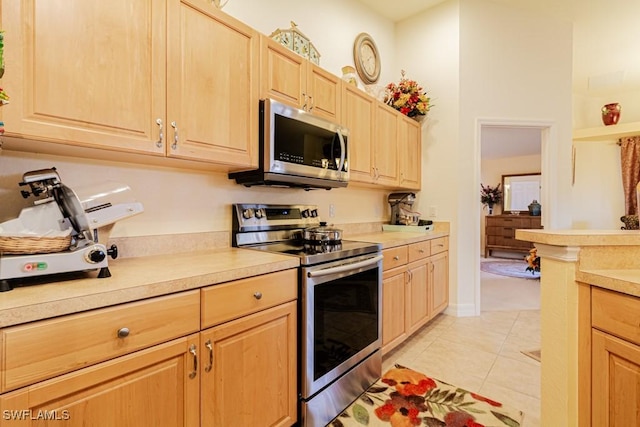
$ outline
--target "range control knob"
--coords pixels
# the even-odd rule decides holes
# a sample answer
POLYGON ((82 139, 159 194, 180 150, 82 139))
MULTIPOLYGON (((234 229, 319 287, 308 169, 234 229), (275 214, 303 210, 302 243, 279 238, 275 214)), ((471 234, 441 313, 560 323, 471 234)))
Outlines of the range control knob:
POLYGON ((301 213, 303 218, 307 218, 310 217, 311 213, 309 209, 304 209, 301 213))
POLYGON ((246 219, 249 219, 253 217, 255 213, 254 209, 250 208, 243 210, 242 216, 246 219))
POLYGON ((255 212, 255 217, 259 219, 265 217, 265 213, 264 209, 257 209, 255 212))
POLYGON ((105 259, 107 255, 103 250, 99 249, 92 249, 87 253, 86 258, 88 262, 93 263, 99 263, 105 260, 105 259))
POLYGON ((314 217, 318 217, 318 211, 317 209, 313 209, 311 212, 311 217, 316 218, 314 217))

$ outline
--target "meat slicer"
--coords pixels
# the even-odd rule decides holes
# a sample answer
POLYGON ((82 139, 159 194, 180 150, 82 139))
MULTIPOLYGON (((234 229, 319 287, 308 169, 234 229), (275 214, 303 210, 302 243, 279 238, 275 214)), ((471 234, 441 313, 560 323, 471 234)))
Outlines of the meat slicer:
POLYGON ((36 198, 33 205, 22 209, 18 217, 0 224, 0 292, 9 291, 31 278, 40 276, 83 271, 99 270, 97 277, 102 278, 111 276, 108 266, 108 257, 115 259, 118 255, 117 246, 106 247, 107 237, 116 221, 144 212, 142 204, 131 200, 129 186, 108 181, 74 191, 61 182, 59 175, 55 168, 26 172, 20 185, 30 188, 20 192, 25 199, 31 196, 36 198), (62 247, 57 248, 32 246, 20 247, 23 242, 42 241, 48 240, 63 241, 62 247), (13 246, 1 243, 9 241, 18 242, 13 246))

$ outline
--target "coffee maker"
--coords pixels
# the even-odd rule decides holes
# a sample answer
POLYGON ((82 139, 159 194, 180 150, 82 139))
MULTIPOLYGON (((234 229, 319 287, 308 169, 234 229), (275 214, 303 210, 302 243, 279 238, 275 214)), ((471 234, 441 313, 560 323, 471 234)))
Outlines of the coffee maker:
POLYGON ((412 211, 412 207, 415 200, 415 194, 410 192, 406 193, 393 193, 388 196, 388 202, 391 208, 391 215, 390 224, 395 225, 418 225, 419 221, 420 213, 412 211))

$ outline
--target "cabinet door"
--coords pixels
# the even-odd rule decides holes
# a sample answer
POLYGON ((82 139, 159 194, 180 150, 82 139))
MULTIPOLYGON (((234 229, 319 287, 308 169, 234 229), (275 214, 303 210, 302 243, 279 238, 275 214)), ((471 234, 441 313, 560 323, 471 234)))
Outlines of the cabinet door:
POLYGON ((168 156, 218 163, 238 167, 257 166, 258 145, 259 35, 255 30, 219 11, 209 0, 170 0, 168 26, 169 54, 167 78, 168 89, 166 134, 168 156))
POLYGON ((409 282, 409 290, 407 294, 409 299, 406 305, 408 312, 408 327, 407 325, 408 334, 412 333, 419 328, 428 320, 429 312, 429 292, 428 279, 429 281, 428 261, 423 261, 417 262, 408 266, 409 282))
POLYGON ((386 353, 406 339, 406 314, 405 305, 406 297, 407 275, 404 269, 399 269, 389 276, 385 275, 383 282, 382 323, 382 353, 386 353))
POLYGON ((448 306, 449 298, 448 261, 448 252, 444 252, 430 258, 430 278, 429 282, 430 288, 430 296, 429 300, 430 304, 430 312, 429 317, 433 317, 444 310, 448 306))
POLYGON ((201 408, 201 426, 290 426, 297 421, 296 302, 290 302, 209 329, 201 333, 201 347, 207 350, 202 359, 201 408))
POLYGON ((400 178, 400 187, 415 190, 419 190, 421 185, 421 129, 419 123, 412 119, 407 117, 402 117, 399 122, 398 131, 398 152, 400 167, 399 166, 400 178))
POLYGON ((376 100, 358 88, 348 85, 344 85, 343 90, 342 123, 348 128, 350 133, 348 142, 350 151, 349 167, 350 173, 350 180, 356 182, 373 183, 373 125, 375 116, 376 100))
POLYGON ((3 120, 8 134, 78 146, 106 148, 124 151, 164 154, 164 147, 156 144, 159 134, 156 120, 165 117, 166 12, 165 1, 141 1, 119 0, 100 2, 80 0, 49 0, 42 2, 26 0, 3 2, 2 27, 5 32, 5 56, 6 70, 1 85, 11 97, 11 103, 2 107, 3 120))
POLYGON ((305 92, 307 83, 306 79, 308 63, 304 58, 269 38, 263 35, 261 38, 261 53, 262 55, 260 77, 261 87, 260 92, 264 98, 271 98, 288 104, 302 110, 305 105, 305 92))
POLYGON ((59 422, 66 426, 75 427, 89 426, 102 427, 122 426, 127 427, 173 427, 177 426, 194 427, 199 426, 199 378, 194 372, 194 355, 188 350, 192 348, 197 352, 197 333, 187 338, 182 338, 49 380, 0 396, 0 411, 3 415, 0 425, 13 425, 16 420, 23 419, 21 426, 32 426, 53 425, 59 422))
POLYGON ((591 425, 599 427, 624 427, 640 425, 640 347, 594 329, 592 335, 592 421, 591 425))
POLYGON ((398 128, 398 120, 397 112, 384 104, 377 103, 374 127, 374 173, 377 184, 387 186, 398 186, 398 150, 397 146, 398 128))
POLYGON ((308 64, 307 89, 308 102, 307 109, 312 113, 327 119, 335 123, 339 122, 341 118, 341 94, 342 80, 338 77, 319 67, 311 63, 308 64))

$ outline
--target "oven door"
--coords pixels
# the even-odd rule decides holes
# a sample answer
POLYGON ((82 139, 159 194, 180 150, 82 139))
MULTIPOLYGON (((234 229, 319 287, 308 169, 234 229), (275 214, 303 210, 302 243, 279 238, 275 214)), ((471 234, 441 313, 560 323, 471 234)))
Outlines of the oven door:
POLYGON ((302 377, 301 398, 307 399, 335 380, 381 347, 382 254, 374 253, 303 268, 301 282, 302 311, 301 315, 302 349, 301 359, 302 377))

